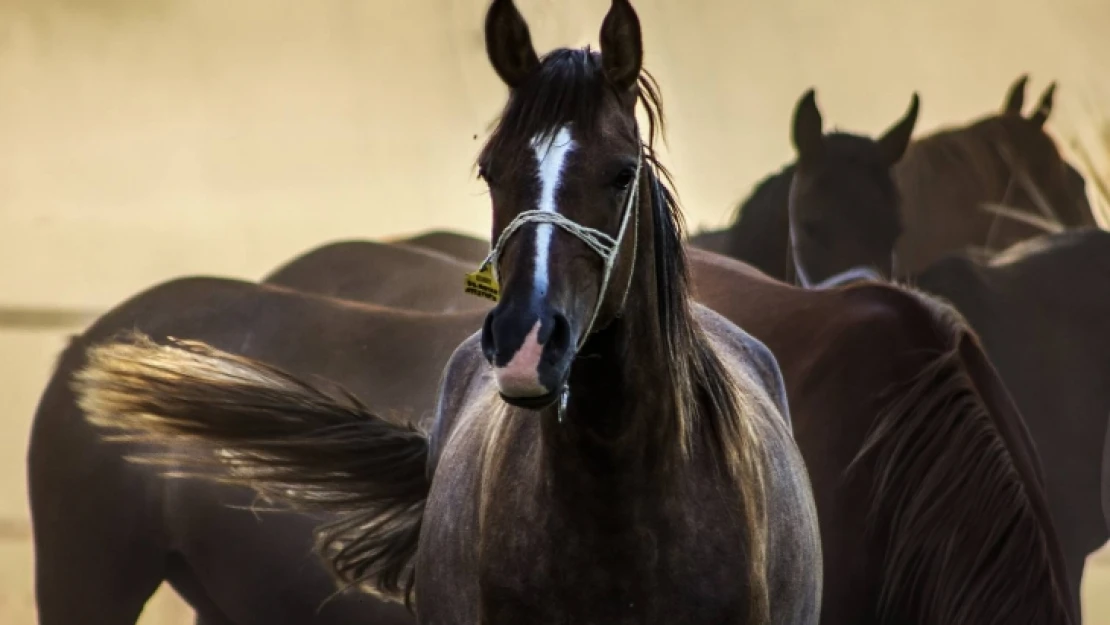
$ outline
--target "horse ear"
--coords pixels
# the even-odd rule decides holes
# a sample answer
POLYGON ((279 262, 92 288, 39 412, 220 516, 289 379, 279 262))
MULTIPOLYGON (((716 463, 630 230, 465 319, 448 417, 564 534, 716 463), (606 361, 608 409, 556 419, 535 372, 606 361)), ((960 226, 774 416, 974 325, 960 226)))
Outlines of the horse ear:
POLYGON ((636 85, 641 70, 643 54, 640 21, 628 0, 613 0, 611 7, 604 20, 601 28, 600 37, 602 64, 606 77, 614 87, 621 91, 631 91, 636 85))
POLYGON ((799 161, 810 161, 819 160, 824 155, 824 141, 822 116, 817 106, 815 96, 815 89, 808 89, 798 103, 795 110, 793 121, 792 141, 796 149, 799 161))
POLYGON ((1038 127, 1042 127, 1050 115, 1053 107, 1056 82, 1051 83, 1042 96, 1034 112, 1030 117, 1030 121, 1038 127))
POLYGON ((1027 74, 1022 74, 1013 84, 1008 93, 1006 101, 1002 113, 1006 114, 1021 115, 1024 102, 1024 97, 1028 76, 1027 74))
POLYGON ((516 89, 539 65, 539 59, 532 43, 528 26, 512 0, 494 0, 487 13, 485 24, 485 36, 487 53, 494 70, 510 89, 516 89))
POLYGON ((905 116, 886 132, 878 141, 880 153, 888 166, 892 166, 900 160, 909 144, 919 111, 919 95, 914 91, 911 100, 911 104, 905 116))

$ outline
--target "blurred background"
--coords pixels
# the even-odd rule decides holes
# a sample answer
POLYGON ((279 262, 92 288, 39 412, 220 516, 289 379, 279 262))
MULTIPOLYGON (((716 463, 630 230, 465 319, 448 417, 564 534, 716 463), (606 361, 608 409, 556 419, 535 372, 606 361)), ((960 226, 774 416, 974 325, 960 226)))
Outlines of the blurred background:
MULTIPOLYGON (((380 238, 442 227, 488 236, 488 202, 472 163, 506 92, 486 62, 481 27, 487 0, 0 0, 0 398, 0 624, 27 625, 35 622, 24 462, 30 417, 63 342, 92 317, 157 282, 187 273, 254 279, 306 249, 340 238, 380 238)), ((792 160, 788 121, 802 91, 813 85, 828 126, 877 135, 903 114, 915 89, 923 99, 916 135, 994 112, 1019 73, 1031 74, 1026 106, 1054 79, 1060 84, 1048 128, 1092 183, 1087 192, 1105 210, 1093 178, 1108 174, 1110 4, 1103 0, 937 0, 915 3, 885 0, 845 0, 835 3, 795 0, 636 0, 645 35, 646 63, 661 85, 669 125, 663 161, 673 170, 690 229, 724 225, 755 182, 792 160)), ((539 50, 593 42, 608 3, 601 0, 518 0, 539 50)), ((1085 622, 1110 625, 1110 556, 1099 555, 1085 582, 1085 622)), ((191 624, 191 613, 167 590, 146 609, 143 625, 191 624)))

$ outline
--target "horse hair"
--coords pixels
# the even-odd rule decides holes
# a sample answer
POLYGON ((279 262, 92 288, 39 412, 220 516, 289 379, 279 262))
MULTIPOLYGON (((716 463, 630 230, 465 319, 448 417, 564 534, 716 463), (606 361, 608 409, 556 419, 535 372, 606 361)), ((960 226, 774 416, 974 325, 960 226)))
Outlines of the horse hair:
POLYGON ((87 364, 74 375, 73 387, 88 421, 107 430, 105 441, 149 443, 152 447, 133 454, 128 460, 162 467, 168 477, 194 477, 251 488, 267 499, 281 501, 301 510, 334 513, 339 518, 318 528, 317 549, 338 579, 349 586, 357 585, 385 599, 404 602, 411 610, 414 582, 413 565, 429 483, 426 471, 428 448, 426 432, 373 415, 360 400, 339 386, 330 392, 263 363, 215 349, 199 342, 170 339, 170 345, 160 345, 140 333, 129 334, 121 341, 90 347, 87 364), (201 448, 198 453, 173 450, 182 442, 201 448))
POLYGON ((976 341, 953 309, 921 293, 912 293, 940 316, 939 330, 946 334, 946 348, 902 388, 893 390, 894 400, 881 412, 861 449, 848 470, 849 475, 868 459, 873 462, 874 480, 868 520, 869 534, 886 526, 888 547, 878 608, 881 622, 967 624, 1068 622, 1063 581, 1053 567, 1048 538, 1014 458, 973 381, 959 350, 963 341, 976 341), (989 524, 972 523, 973 518, 987 520, 989 524))

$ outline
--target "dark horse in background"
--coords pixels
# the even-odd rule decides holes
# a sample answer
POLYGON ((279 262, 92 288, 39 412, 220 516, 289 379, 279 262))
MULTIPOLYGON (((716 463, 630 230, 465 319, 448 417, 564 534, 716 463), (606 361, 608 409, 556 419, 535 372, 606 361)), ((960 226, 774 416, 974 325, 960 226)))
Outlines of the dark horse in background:
MULTIPOLYGON (((914 275, 942 254, 970 249, 1000 248, 1045 231, 1095 225, 1082 176, 1064 160, 1043 127, 1051 109, 1054 88, 1048 89, 1035 112, 1027 119, 1020 114, 1026 78, 1022 77, 1012 88, 1002 112, 962 128, 947 130, 909 143, 918 111, 916 94, 907 115, 877 140, 842 132, 825 133, 812 89, 800 99, 794 114, 793 141, 799 160, 760 182, 740 208, 735 223, 728 228, 691 236, 691 244, 751 263, 770 275, 785 280, 798 280, 790 251, 788 215, 791 193, 808 195, 813 210, 797 217, 798 232, 813 231, 810 242, 827 248, 855 246, 851 249, 829 249, 821 256, 854 257, 874 262, 885 275, 914 275), (875 219, 872 238, 888 250, 886 239, 895 239, 894 253, 879 260, 874 249, 859 249, 863 242, 841 237, 821 237, 843 219, 842 211, 852 211, 852 220, 875 219), (799 184, 794 184, 794 171, 804 165, 812 172, 799 184), (819 205, 829 196, 842 199, 822 212, 819 205), (897 216, 886 210, 892 204, 900 207, 897 216)), ((833 275, 814 263, 810 279, 815 283, 833 275)))
POLYGON ((226 455, 146 454, 176 467, 230 465, 228 478, 294 502, 345 506, 350 517, 323 534, 323 549, 334 562, 358 561, 358 582, 391 599, 411 601, 422 623, 817 623, 821 596, 821 555, 816 513, 806 469, 791 434, 781 375, 772 354, 751 336, 690 298, 677 211, 657 177, 651 143, 643 144, 634 111, 641 100, 654 120, 652 84, 641 78, 640 24, 628 0, 614 0, 601 28, 601 51, 558 49, 541 60, 533 49, 527 27, 511 0, 494 0, 485 22, 490 61, 511 91, 508 105, 481 157, 481 172, 491 187, 495 246, 489 262, 500 283, 500 298, 477 334, 460 344, 444 370, 435 419, 427 432, 371 414, 350 396, 327 394, 255 361, 201 347, 166 347, 143 341, 97 349, 77 381, 90 420, 159 443, 184 437, 226 455))
POLYGON ((944 255, 973 247, 991 254, 1048 231, 1097 226, 1081 174, 1061 156, 1058 147, 1043 128, 1052 111, 1056 83, 1050 84, 1028 118, 1022 114, 1027 76, 1022 75, 1011 88, 1002 111, 959 127, 939 130, 914 141, 894 169, 894 178, 902 198, 901 211, 904 233, 896 249, 901 277, 916 275, 944 255))
MULTIPOLYGON (((1110 365, 1103 347, 1110 339, 1106 320, 1110 307, 1105 288, 1104 261, 1095 261, 1105 251, 1105 235, 1096 229, 1049 235, 988 262, 977 262, 978 254, 967 252, 939 262, 909 280, 928 292, 952 301, 973 327, 1016 400, 1039 451, 1046 475, 1051 509, 1067 556, 1072 597, 1078 609, 1084 559, 1110 539, 1099 508, 1102 450, 1110 407, 1107 396, 1110 365)), ((794 138, 801 154, 793 176, 794 191, 788 206, 776 205, 790 231, 784 257, 804 267, 801 273, 825 281, 861 266, 873 268, 888 276, 897 233, 903 231, 899 201, 889 170, 874 166, 883 154, 882 144, 862 138, 821 134, 820 116, 808 95, 800 104, 795 119, 794 138), (860 197, 875 199, 869 204, 861 203, 860 197)), ((759 239, 758 232, 746 232, 759 222, 742 220, 737 226, 749 240, 759 239)))

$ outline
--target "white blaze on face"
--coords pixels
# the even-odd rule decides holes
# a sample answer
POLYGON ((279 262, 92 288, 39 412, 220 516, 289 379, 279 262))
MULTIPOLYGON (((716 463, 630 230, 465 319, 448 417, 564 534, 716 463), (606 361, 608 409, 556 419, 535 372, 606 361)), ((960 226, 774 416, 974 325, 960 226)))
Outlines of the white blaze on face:
MULTIPOLYGON (((557 212, 556 200, 567 159, 575 146, 569 128, 565 126, 552 134, 534 137, 530 143, 535 156, 539 191, 536 210, 547 212, 557 212)), ((543 395, 554 389, 547 389, 540 383, 538 370, 544 347, 537 341, 541 323, 538 319, 510 361, 503 367, 495 368, 495 376, 500 392, 511 397, 533 397, 543 395)), ((555 226, 542 222, 535 227, 533 294, 538 299, 548 291, 550 264, 550 249, 555 226)))
MULTIPOLYGON (((536 210, 547 212, 557 212, 556 199, 567 158, 575 146, 568 127, 564 126, 550 136, 537 136, 532 139, 531 144, 537 162, 537 175, 540 185, 540 189, 536 210)), ((546 292, 549 281, 550 248, 554 229, 552 224, 542 223, 535 228, 534 289, 537 294, 546 292)))

